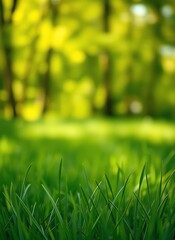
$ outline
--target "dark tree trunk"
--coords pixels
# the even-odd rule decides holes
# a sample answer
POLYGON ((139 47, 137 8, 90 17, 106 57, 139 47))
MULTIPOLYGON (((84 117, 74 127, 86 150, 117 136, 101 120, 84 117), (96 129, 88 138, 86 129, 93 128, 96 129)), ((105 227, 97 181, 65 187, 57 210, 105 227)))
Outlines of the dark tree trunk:
POLYGON ((5 40, 4 42, 4 38, 2 41, 3 44, 2 47, 4 54, 5 61, 4 78, 4 84, 6 88, 8 94, 8 98, 10 106, 11 106, 12 112, 13 117, 17 117, 16 102, 13 89, 13 78, 14 80, 12 65, 12 49, 10 41, 11 37, 11 34, 10 29, 12 20, 12 16, 16 8, 17 4, 17 0, 14 0, 12 4, 11 10, 11 14, 9 18, 10 19, 5 19, 4 16, 4 8, 2 0, 0 0, 0 32, 2 36, 3 37, 4 35, 5 40))
POLYGON ((0 0, 0 24, 1 30, 4 24, 4 10, 2 0, 0 0))
MULTIPOLYGON (((105 115, 110 116, 114 115, 113 114, 113 108, 112 91, 111 72, 111 68, 112 62, 109 50, 106 48, 103 53, 102 56, 103 59, 102 64, 103 72, 104 84, 106 92, 106 99, 105 103, 104 110, 105 115)), ((110 15, 111 11, 110 0, 104 0, 104 8, 103 21, 104 33, 109 33, 110 31, 110 15)))
POLYGON ((156 109, 155 103, 156 101, 155 97, 155 93, 156 87, 160 79, 160 77, 162 73, 162 67, 161 65, 160 58, 157 48, 155 51, 153 60, 151 64, 152 64, 150 74, 150 79, 148 83, 146 99, 145 108, 146 111, 145 111, 147 115, 154 116, 155 114, 155 107, 156 109))
POLYGON ((152 46, 153 48, 154 53, 153 59, 151 63, 150 75, 150 79, 148 83, 147 92, 145 102, 145 111, 147 115, 154 116, 155 114, 155 110, 156 108, 155 103, 156 105, 155 93, 156 87, 159 81, 162 74, 162 66, 159 52, 160 42, 162 38, 161 25, 162 22, 161 9, 162 6, 161 3, 157 2, 154 7, 155 13, 157 15, 158 21, 153 25, 152 30, 154 34, 154 45, 152 46))
MULTIPOLYGON (((46 54, 46 60, 47 68, 45 74, 44 72, 43 81, 43 105, 42 114, 46 113, 48 111, 49 107, 50 90, 51 82, 51 62, 53 54, 53 48, 50 46, 46 54)), ((58 0, 58 2, 50 0, 49 0, 48 4, 50 5, 48 7, 50 11, 52 24, 53 28, 57 25, 57 20, 58 12, 58 4, 60 4, 58 0)))
POLYGON ((105 103, 104 110, 105 115, 110 116, 114 115, 113 114, 113 106, 112 91, 111 74, 111 59, 109 53, 106 51, 104 54, 103 59, 104 57, 103 70, 104 84, 106 92, 106 99, 105 103))
POLYGON ((11 107, 12 111, 12 113, 13 117, 17 117, 16 102, 13 89, 13 72, 12 67, 11 54, 11 50, 12 49, 4 47, 4 52, 6 60, 6 68, 5 77, 6 87, 8 92, 9 98, 9 103, 11 107))
POLYGON ((50 92, 51 72, 51 66, 52 52, 54 51, 50 48, 47 53, 46 55, 46 59, 47 67, 46 71, 43 77, 43 92, 44 90, 43 99, 43 108, 42 112, 43 114, 46 113, 49 107, 49 100, 50 92))

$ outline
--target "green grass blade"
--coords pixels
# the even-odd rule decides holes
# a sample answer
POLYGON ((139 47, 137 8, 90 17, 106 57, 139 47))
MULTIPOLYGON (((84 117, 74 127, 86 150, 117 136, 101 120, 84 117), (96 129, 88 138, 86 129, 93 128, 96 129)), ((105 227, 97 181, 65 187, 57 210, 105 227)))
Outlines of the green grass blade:
POLYGON ((170 175, 169 175, 163 188, 160 196, 160 200, 161 200, 164 193, 166 189, 168 184, 175 173, 175 168, 170 175))
POLYGON ((39 225, 37 221, 34 217, 31 212, 22 199, 17 193, 16 196, 17 196, 19 200, 21 205, 24 209, 28 215, 32 220, 34 224, 39 231, 42 235, 44 238, 45 239, 47 240, 48 239, 44 232, 43 231, 43 230, 40 225, 39 225))
POLYGON ((58 187, 59 201, 59 206, 61 209, 61 181, 62 167, 62 159, 60 160, 59 171, 59 180, 58 187))
POLYGON ((145 176, 146 174, 146 182, 147 190, 147 194, 148 198, 149 208, 151 208, 151 198, 150 191, 150 187, 148 179, 148 175, 147 170, 145 176))
POLYGON ((44 190, 49 198, 51 202, 56 214, 61 225, 62 227, 63 225, 63 220, 59 210, 55 202, 50 194, 43 184, 42 185, 42 186, 44 190))
POLYGON ((88 199, 84 190, 82 187, 80 187, 82 194, 87 205, 87 208, 90 213, 90 207, 88 199))
POLYGON ((144 212, 146 217, 149 222, 150 218, 150 217, 147 212, 143 204, 139 198, 135 193, 136 192, 133 192, 135 197, 136 197, 136 198, 138 202, 142 208, 143 212, 144 212))
POLYGON ((22 198, 23 193, 25 186, 26 180, 29 172, 32 166, 32 163, 31 163, 28 168, 25 174, 24 179, 22 184, 20 197, 22 198))
POLYGON ((145 164, 142 170, 139 182, 139 191, 140 193, 141 186, 144 178, 145 168, 146 165, 145 164))
POLYGON ((107 175, 105 175, 106 180, 109 188, 112 195, 113 200, 114 199, 114 195, 111 184, 107 175))
POLYGON ((161 217, 162 213, 163 214, 165 208, 168 201, 169 194, 167 194, 159 205, 157 211, 161 217), (160 211, 162 207, 162 211, 160 213, 160 211))
MULTIPOLYGON (((127 211, 132 200, 133 199, 130 199, 127 204, 125 209, 124 210, 123 212, 122 210, 122 214, 116 225, 114 229, 114 231, 117 229, 120 224, 122 220, 125 221, 124 217, 127 211)), ((130 226, 127 225, 127 227, 129 227, 130 232, 132 235, 132 232, 130 226)), ((113 207, 116 206, 111 203, 113 206, 113 207)))
MULTIPOLYGON (((116 209, 119 214, 120 214, 121 218, 120 222, 123 220, 128 229, 130 234, 131 234, 132 239, 134 240, 134 237, 133 232, 125 217, 124 218, 125 214, 119 210, 116 205, 114 205, 110 200, 110 204, 112 204, 115 209, 116 209)), ((131 198, 128 203, 126 207, 124 212, 127 213, 126 212, 132 200, 132 198, 131 198)), ((116 224, 115 228, 115 230, 117 226, 116 224)))
POLYGON ((26 188, 24 190, 22 197, 22 199, 24 199, 28 191, 31 186, 31 184, 28 184, 26 188))
POLYGON ((92 227, 91 231, 93 231, 95 227, 99 221, 101 216, 102 216, 102 211, 97 217, 97 218, 92 227))

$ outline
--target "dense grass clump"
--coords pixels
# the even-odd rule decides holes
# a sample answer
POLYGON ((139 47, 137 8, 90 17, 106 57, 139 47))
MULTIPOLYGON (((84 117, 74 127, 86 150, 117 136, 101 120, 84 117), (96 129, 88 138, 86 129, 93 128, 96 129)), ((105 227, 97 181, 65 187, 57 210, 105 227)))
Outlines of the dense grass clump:
POLYGON ((135 135, 134 125, 139 129, 139 122, 127 123, 105 121, 105 128, 100 128, 101 121, 96 122, 66 123, 58 123, 52 124, 53 131, 46 130, 51 126, 47 123, 28 124, 19 122, 2 122, 2 136, 0 142, 1 155, 0 160, 1 188, 0 199, 0 239, 95 239, 175 239, 175 177, 174 154, 174 135, 157 140, 154 136, 150 139, 145 136, 135 135), (122 126, 128 127, 128 135, 120 130, 122 126), (65 128, 65 135, 60 131, 65 128), (117 128, 122 132, 117 134, 117 128))
POLYGON ((112 183, 106 175, 102 182, 96 182, 96 187, 92 188, 88 181, 84 185, 77 188, 77 192, 73 193, 68 189, 66 184, 61 184, 61 161, 58 179, 58 188, 51 193, 47 186, 43 183, 39 189, 42 201, 30 201, 30 191, 31 185, 26 183, 26 177, 25 177, 19 193, 12 184, 9 189, 4 186, 3 193, 1 197, 1 216, 0 221, 1 227, 1 231, 0 235, 1 239, 173 239, 175 236, 175 204, 173 200, 175 199, 175 192, 173 184, 174 170, 165 177, 161 176, 156 181, 152 181, 145 166, 143 167, 138 184, 134 189, 131 182, 132 175, 125 178, 121 170, 118 170, 115 184, 112 183))

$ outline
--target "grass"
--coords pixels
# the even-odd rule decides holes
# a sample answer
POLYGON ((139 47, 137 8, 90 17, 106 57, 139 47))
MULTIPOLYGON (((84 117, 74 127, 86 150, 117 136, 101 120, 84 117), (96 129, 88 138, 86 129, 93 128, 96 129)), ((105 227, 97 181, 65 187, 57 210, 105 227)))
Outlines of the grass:
POLYGON ((21 121, 9 122, 0 120, 0 149, 1 153, 0 160, 0 239, 101 239, 175 239, 175 170, 174 159, 175 125, 160 121, 146 120, 97 120, 75 121, 41 121, 33 123, 26 123, 21 121))

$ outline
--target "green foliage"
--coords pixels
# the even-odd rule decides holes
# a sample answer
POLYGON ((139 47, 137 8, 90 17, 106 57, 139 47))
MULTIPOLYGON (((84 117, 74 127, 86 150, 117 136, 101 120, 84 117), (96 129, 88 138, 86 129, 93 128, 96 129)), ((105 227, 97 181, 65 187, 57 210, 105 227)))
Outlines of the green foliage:
POLYGON ((175 71, 174 65, 175 61, 174 29, 175 25, 174 16, 174 4, 173 0, 161 1, 146 1, 110 0, 106 1, 98 0, 86 0, 82 1, 64 0, 53 1, 47 0, 15 1, 6 1, 0 0, 0 7, 0 79, 4 80, 0 87, 0 110, 5 117, 10 118, 12 114, 12 107, 16 109, 17 114, 26 119, 37 119, 47 111, 63 117, 83 118, 104 113, 106 106, 111 109, 111 115, 149 115, 157 117, 174 117, 175 95, 174 75, 175 71), (14 106, 10 99, 9 76, 15 101, 14 106))

